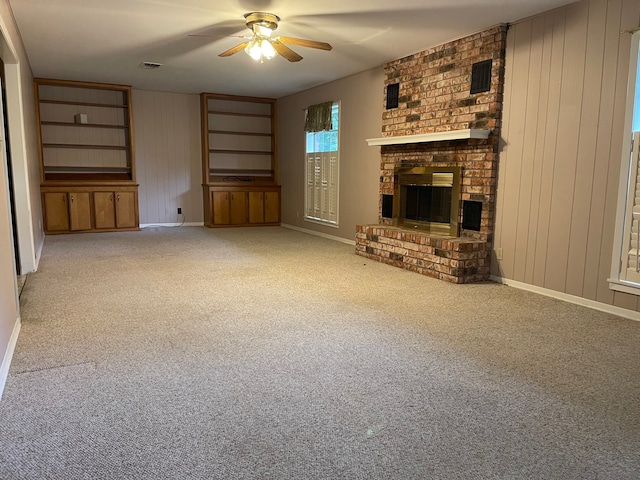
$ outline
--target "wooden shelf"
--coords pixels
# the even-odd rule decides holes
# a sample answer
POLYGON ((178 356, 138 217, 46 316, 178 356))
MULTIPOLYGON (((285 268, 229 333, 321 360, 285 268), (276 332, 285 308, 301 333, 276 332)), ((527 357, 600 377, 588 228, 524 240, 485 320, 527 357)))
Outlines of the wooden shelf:
POLYGON ((44 230, 46 234, 135 230, 139 229, 138 188, 135 179, 135 170, 133 126, 131 103, 131 87, 98 83, 36 78, 34 86, 41 182, 40 188, 43 207, 44 230), (76 123, 73 117, 84 110, 94 123, 76 123))
POLYGON ((491 130, 469 129, 464 130, 455 130, 451 131, 422 134, 399 136, 392 136, 366 139, 369 146, 398 145, 404 144, 423 143, 442 141, 470 139, 487 139, 491 130))
POLYGON ((125 173, 105 173, 53 172, 46 172, 44 181, 42 182, 42 186, 63 184, 68 187, 70 183, 83 185, 87 183, 96 184, 102 184, 117 185, 125 183, 129 183, 134 184, 129 174, 125 173))
POLYGON ((245 150, 222 149, 210 149, 209 152, 212 153, 218 153, 218 154, 222 153, 233 154, 266 155, 271 155, 274 153, 271 151, 267 151, 245 150))
POLYGON ((236 135, 257 136, 270 137, 273 135, 270 133, 263 133, 251 132, 239 131, 217 130, 209 130, 208 133, 215 134, 236 135))
POLYGON ((124 130, 130 128, 126 125, 105 124, 85 123, 65 122, 43 121, 42 120, 41 125, 56 126, 71 127, 94 128, 116 129, 120 129, 124 130))
POLYGON ((61 144, 43 143, 42 146, 44 148, 53 148, 80 149, 103 150, 122 150, 126 151, 129 150, 129 146, 105 145, 78 144, 61 144))
POLYGON ((223 168, 215 169, 211 168, 210 171, 210 175, 236 176, 250 176, 254 175, 269 176, 273 175, 273 170, 267 169, 221 169, 223 168))
POLYGON ((97 107, 112 108, 127 109, 129 105, 121 104, 107 104, 103 103, 83 102, 79 102, 59 100, 50 100, 40 99, 39 101, 40 103, 49 104, 65 105, 76 106, 84 106, 97 107))
POLYGON ((224 111, 210 110, 208 112, 209 114, 226 115, 234 116, 251 117, 267 118, 271 118, 270 114, 247 113, 240 113, 224 111))
POLYGON ((258 225, 274 225, 280 223, 280 188, 277 184, 277 147, 276 136, 275 99, 201 93, 201 113, 203 172, 204 224, 211 227, 258 225))

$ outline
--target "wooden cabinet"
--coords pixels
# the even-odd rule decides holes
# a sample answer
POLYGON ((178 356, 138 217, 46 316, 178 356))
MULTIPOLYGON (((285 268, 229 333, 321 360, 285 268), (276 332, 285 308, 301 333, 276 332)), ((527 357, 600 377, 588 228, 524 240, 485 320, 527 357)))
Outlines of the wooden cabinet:
POLYGON ((134 192, 129 192, 123 191, 121 192, 115 192, 116 204, 116 228, 121 229, 129 229, 138 227, 137 212, 136 204, 137 205, 136 196, 134 192))
POLYGON ((115 214, 115 192, 94 192, 93 199, 94 197, 94 211, 95 229, 113 229, 116 227, 115 214))
POLYGON ((68 196, 67 192, 43 192, 44 222, 46 233, 66 232, 70 231, 69 217, 68 196))
POLYGON ((125 230, 138 229, 137 185, 135 179, 131 101, 131 90, 130 86, 36 78, 34 82, 41 178, 41 185, 46 233, 63 233, 120 229, 125 230))
POLYGON ((75 186, 73 192, 62 186, 47 186, 42 188, 45 225, 45 232, 49 234, 98 231, 135 230, 139 229, 138 220, 137 193, 137 187, 105 186, 100 187, 90 186, 82 188, 75 186))
POLYGON ((89 192, 69 192, 68 196, 69 200, 69 222, 71 231, 90 230, 92 229, 91 213, 90 194, 89 192))
POLYGON ((215 187, 210 187, 209 203, 207 209, 210 213, 206 223, 210 227, 231 226, 266 225, 278 225, 280 221, 280 186, 262 187, 257 186, 253 187, 215 187))
POLYGON ((203 166, 203 191, 205 226, 216 226, 276 225, 280 223, 280 188, 277 184, 276 123, 276 100, 267 98, 245 97, 203 93, 201 99, 203 166))

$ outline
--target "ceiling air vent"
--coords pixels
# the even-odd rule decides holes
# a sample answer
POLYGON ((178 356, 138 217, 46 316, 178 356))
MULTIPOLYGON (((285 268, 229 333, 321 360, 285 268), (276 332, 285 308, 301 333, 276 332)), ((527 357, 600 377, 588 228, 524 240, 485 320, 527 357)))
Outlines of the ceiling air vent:
POLYGON ((160 68, 163 64, 154 62, 142 62, 139 64, 139 68, 148 69, 156 69, 160 68))

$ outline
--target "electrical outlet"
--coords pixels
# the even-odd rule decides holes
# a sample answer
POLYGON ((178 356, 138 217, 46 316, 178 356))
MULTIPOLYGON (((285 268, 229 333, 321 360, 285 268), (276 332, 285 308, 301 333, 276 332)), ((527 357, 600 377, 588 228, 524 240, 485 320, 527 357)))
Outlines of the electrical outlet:
POLYGON ((165 208, 165 215, 168 215, 169 213, 169 209, 167 208, 165 208))
POLYGON ((496 259, 501 260, 503 259, 503 249, 501 248, 497 248, 496 251, 496 259))
POLYGON ((177 210, 178 215, 182 214, 182 208, 180 207, 178 207, 177 210))

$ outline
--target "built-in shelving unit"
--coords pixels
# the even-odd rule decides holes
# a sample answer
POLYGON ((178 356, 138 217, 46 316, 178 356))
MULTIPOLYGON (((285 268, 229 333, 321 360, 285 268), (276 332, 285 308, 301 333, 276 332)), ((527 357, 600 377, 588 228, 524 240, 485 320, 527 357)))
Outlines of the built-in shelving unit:
POLYGON ((137 185, 135 181, 135 168, 131 103, 131 88, 127 86, 88 82, 37 78, 34 84, 41 178, 41 187, 46 233, 65 233, 83 231, 131 230, 139 228, 138 217, 137 185))
POLYGON ((276 120, 276 99, 201 93, 201 106, 203 165, 203 189, 205 225, 213 227, 252 225, 276 225, 280 223, 280 187, 277 183, 276 120))

